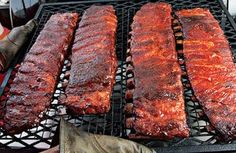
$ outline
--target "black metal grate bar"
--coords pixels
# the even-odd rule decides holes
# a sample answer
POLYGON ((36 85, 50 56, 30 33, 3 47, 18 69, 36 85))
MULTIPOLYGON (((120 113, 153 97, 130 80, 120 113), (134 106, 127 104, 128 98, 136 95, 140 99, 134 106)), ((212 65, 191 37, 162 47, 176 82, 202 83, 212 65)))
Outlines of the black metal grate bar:
MULTIPOLYGON (((137 10, 149 1, 145 0, 136 2, 119 0, 117 1, 106 0, 102 1, 93 1, 73 2, 42 4, 35 17, 39 21, 39 25, 35 32, 31 41, 21 52, 27 52, 34 42, 47 21, 51 15, 57 12, 78 12, 82 14, 84 10, 91 6, 93 4, 110 4, 115 7, 118 20, 118 25, 116 43, 116 49, 119 65, 116 76, 116 82, 111 100, 111 110, 108 114, 75 116, 67 114, 66 109, 63 105, 58 104, 58 98, 64 91, 61 84, 65 79, 65 73, 69 70, 67 67, 68 60, 65 61, 55 93, 51 103, 51 107, 47 111, 44 119, 40 124, 40 125, 25 131, 20 134, 12 136, 7 135, 3 130, 0 130, 0 148, 25 148, 34 150, 38 148, 49 148, 55 135, 61 116, 78 127, 79 126, 89 132, 111 135, 127 138, 127 132, 131 132, 125 128, 124 123, 125 114, 123 112, 123 107, 125 103, 124 97, 126 86, 126 65, 125 61, 127 49, 129 48, 128 42, 129 38, 130 24, 132 23, 132 19, 137 10)), ((190 88, 185 88, 186 111, 188 115, 188 123, 191 130, 191 136, 186 139, 175 139, 170 141, 148 140, 137 140, 137 141, 155 149, 160 152, 172 152, 197 151, 201 152, 206 151, 229 151, 236 150, 236 146, 235 142, 223 142, 219 140, 215 131, 209 131, 208 127, 209 123, 206 117, 202 116, 202 110, 197 101, 192 100, 193 93, 190 88)), ((211 12, 219 22, 232 48, 232 52, 235 58, 236 56, 236 26, 223 4, 221 0, 210 1, 206 0, 158 0, 161 2, 167 2, 171 4, 174 10, 186 8, 203 7, 209 8, 211 12)), ((7 73, 10 77, 6 77, 0 89, 1 95, 1 104, 2 104, 9 91, 10 83, 12 81, 17 70, 18 69, 14 67, 21 62, 23 57, 19 55, 12 67, 7 73)), ((189 83, 187 78, 183 78, 183 82, 187 84, 189 83)), ((184 71, 184 66, 181 67, 184 71)))

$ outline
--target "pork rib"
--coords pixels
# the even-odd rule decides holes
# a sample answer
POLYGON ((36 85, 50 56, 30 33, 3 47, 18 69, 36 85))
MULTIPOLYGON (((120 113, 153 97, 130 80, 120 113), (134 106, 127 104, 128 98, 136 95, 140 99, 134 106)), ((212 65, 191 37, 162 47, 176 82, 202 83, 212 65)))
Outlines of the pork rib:
POLYGON ((4 118, 4 127, 7 132, 12 134, 21 132, 22 131, 33 126, 35 124, 39 123, 42 116, 41 113, 45 111, 48 107, 50 105, 50 101, 53 95, 54 89, 56 85, 57 78, 60 72, 61 67, 73 34, 78 18, 78 13, 67 13, 59 14, 59 13, 51 16, 40 33, 36 41, 26 56, 20 67, 12 84, 11 85, 10 93, 11 95, 6 104, 6 112, 4 118))
MULTIPOLYGON (((171 25, 171 12, 172 10, 170 5, 165 3, 148 3, 139 10, 134 17, 132 25, 131 51, 134 68, 135 89, 133 95, 133 102, 134 106, 133 110, 136 117, 132 124, 132 128, 134 128, 138 135, 142 135, 164 139, 170 139, 174 137, 189 137, 189 130, 186 123, 185 105, 183 95, 183 89, 181 81, 181 70, 177 60, 177 55, 175 47, 175 40, 171 25)), ((129 118, 126 122, 130 122, 129 118)))
POLYGON ((115 15, 115 11, 112 6, 108 5, 101 6, 97 6, 93 5, 85 11, 80 22, 77 30, 75 35, 75 39, 72 50, 72 64, 70 72, 69 84, 68 85, 65 92, 65 96, 61 98, 60 102, 67 106, 69 110, 76 114, 92 114, 105 113, 110 110, 110 99, 115 78, 117 63, 115 52, 115 36, 117 24, 117 19, 115 15))
POLYGON ((202 106, 205 113, 208 117, 212 125, 227 139, 236 138, 236 107, 234 106, 236 103, 236 71, 228 41, 226 39, 223 32, 220 27, 216 19, 212 15, 208 9, 196 8, 195 9, 181 10, 176 13, 182 25, 184 37, 183 50, 186 62, 187 71, 194 93, 202 106))

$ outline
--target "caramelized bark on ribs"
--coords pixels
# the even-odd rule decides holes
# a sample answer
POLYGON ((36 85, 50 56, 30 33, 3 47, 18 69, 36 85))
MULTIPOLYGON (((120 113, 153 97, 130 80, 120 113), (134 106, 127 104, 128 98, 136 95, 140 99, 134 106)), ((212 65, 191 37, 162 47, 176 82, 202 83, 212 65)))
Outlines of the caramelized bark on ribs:
POLYGON ((73 34, 78 18, 78 13, 65 13, 61 14, 57 13, 59 14, 52 15, 39 35, 36 41, 30 50, 27 54, 18 71, 11 86, 10 93, 11 95, 6 104, 6 113, 4 119, 5 123, 4 127, 8 133, 18 133, 26 129, 31 127, 35 124, 39 123, 42 116, 42 112, 46 110, 50 104, 50 101, 53 95, 54 90, 56 83, 57 78, 60 72, 61 67, 73 34))
MULTIPOLYGON (((175 48, 175 41, 171 25, 171 5, 164 3, 148 3, 141 8, 135 15, 132 25, 131 51, 134 68, 135 87, 133 97, 135 119, 132 124, 132 119, 127 118, 127 124, 131 125, 139 135, 154 137, 161 139, 170 139, 174 137, 189 137, 189 131, 186 122, 185 106, 183 96, 183 89, 181 81, 181 70, 177 61, 177 56, 175 48)), ((129 94, 130 90, 126 92, 129 94)))
POLYGON ((87 9, 84 14, 75 35, 75 39, 72 50, 72 64, 71 68, 70 73, 69 83, 66 89, 65 96, 61 98, 60 102, 66 105, 73 113, 78 114, 92 114, 105 113, 109 111, 110 107, 110 98, 112 91, 113 85, 115 82, 115 75, 116 71, 117 63, 115 52, 115 36, 117 24, 117 19, 115 15, 115 11, 112 6, 108 5, 102 6, 96 6, 94 5, 87 9))
POLYGON ((226 39, 223 32, 220 27, 218 23, 211 14, 208 9, 196 8, 197 9, 181 10, 176 13, 182 25, 185 40, 183 44, 183 50, 186 61, 187 72, 193 89, 196 96, 202 106, 204 111, 208 117, 212 125, 227 139, 236 138, 236 107, 234 106, 236 102, 236 71, 228 41, 226 39))

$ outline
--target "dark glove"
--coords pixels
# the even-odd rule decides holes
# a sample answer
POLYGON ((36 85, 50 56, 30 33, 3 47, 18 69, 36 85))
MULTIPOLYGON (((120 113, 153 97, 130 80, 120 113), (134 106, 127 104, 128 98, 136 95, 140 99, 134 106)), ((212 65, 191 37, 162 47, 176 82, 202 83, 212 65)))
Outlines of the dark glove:
POLYGON ((87 133, 76 127, 75 127, 69 123, 66 123, 62 118, 60 126, 60 153, 154 153, 156 152, 142 145, 135 142, 134 142, 120 138, 110 136, 93 134, 87 133))
POLYGON ((36 26, 36 21, 34 20, 30 20, 27 24, 19 27, 13 28, 9 34, 3 39, 0 42, 0 71, 2 71, 6 70, 14 58, 16 54, 28 39, 29 36, 36 26))

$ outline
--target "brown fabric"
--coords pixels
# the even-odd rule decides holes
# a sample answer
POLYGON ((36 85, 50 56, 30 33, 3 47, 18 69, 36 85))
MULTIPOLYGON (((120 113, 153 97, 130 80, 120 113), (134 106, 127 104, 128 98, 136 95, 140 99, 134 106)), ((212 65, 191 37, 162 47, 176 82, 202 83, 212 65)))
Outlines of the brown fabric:
POLYGON ((62 118, 60 126, 60 153, 152 153, 156 152, 142 145, 135 142, 134 142, 120 138, 110 136, 93 134, 85 132, 76 127, 69 123, 66 123, 62 118))
POLYGON ((6 70, 14 58, 17 53, 24 44, 27 41, 30 34, 34 29, 36 26, 36 21, 34 20, 30 20, 27 24, 19 27, 13 28, 9 34, 3 39, 0 42, 0 64, 1 62, 0 71, 2 71, 6 70))

